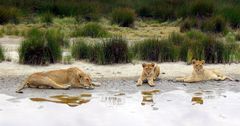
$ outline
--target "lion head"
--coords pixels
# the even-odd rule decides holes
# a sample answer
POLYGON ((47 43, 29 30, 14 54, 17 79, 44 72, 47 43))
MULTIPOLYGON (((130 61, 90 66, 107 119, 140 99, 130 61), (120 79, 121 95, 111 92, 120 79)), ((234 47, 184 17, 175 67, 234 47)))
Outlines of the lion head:
POLYGON ((143 68, 143 72, 148 75, 149 75, 153 73, 154 73, 154 68, 155 64, 153 63, 143 63, 142 66, 143 68))
POLYGON ((203 70, 203 66, 205 63, 205 61, 203 60, 192 60, 193 67, 196 72, 202 72, 203 70))
POLYGON ((76 87, 91 88, 93 88, 92 80, 89 74, 84 73, 83 71, 78 68, 74 67, 75 68, 70 68, 70 73, 71 71, 73 75, 74 73, 75 78, 74 76, 74 82, 76 87))
POLYGON ((90 76, 91 75, 85 74, 79 74, 79 79, 80 85, 85 87, 86 88, 93 88, 92 80, 90 76))

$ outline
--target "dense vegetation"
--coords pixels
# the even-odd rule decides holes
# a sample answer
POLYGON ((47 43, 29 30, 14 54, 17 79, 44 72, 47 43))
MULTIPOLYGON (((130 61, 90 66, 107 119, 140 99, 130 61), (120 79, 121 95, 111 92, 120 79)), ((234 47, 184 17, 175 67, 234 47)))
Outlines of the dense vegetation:
MULTIPOLYGON (((167 62, 184 61, 189 62, 193 59, 203 59, 208 63, 217 63, 240 62, 240 49, 238 41, 240 41, 240 1, 238 0, 145 0, 67 0, 0 0, 0 36, 7 35, 14 35, 23 36, 27 39, 23 41, 19 50, 20 63, 29 64, 43 64, 54 63, 60 61, 62 48, 67 49, 71 48, 71 54, 76 59, 84 59, 97 64, 127 63, 131 62, 133 58, 143 60, 162 62, 167 62), (137 23, 144 21, 150 23, 154 21, 158 23, 167 22, 173 22, 177 20, 180 22, 175 25, 180 26, 180 33, 173 33, 167 38, 141 37, 145 40, 138 40, 133 44, 123 37, 111 37, 117 35, 121 35, 121 31, 127 31, 130 29, 138 29, 137 23), (74 41, 71 46, 69 37, 80 37, 81 39, 74 41), (89 42, 83 37, 91 37, 87 39, 102 39, 97 42, 89 42), (116 30, 115 34, 111 34, 110 30, 116 30), (102 24, 103 22, 109 25, 102 24), (118 28, 122 28, 120 31, 118 28)), ((0 61, 3 57, 2 50, 0 47, 0 61)))
POLYGON ((43 15, 43 22, 51 22, 51 15, 62 17, 67 16, 72 16, 79 20, 94 21, 98 20, 100 17, 113 15, 113 22, 121 23, 119 25, 129 26, 123 22, 132 22, 134 19, 135 12, 138 17, 147 18, 152 18, 156 19, 160 21, 172 20, 176 20, 178 18, 184 18, 190 17, 200 19, 206 19, 213 16, 221 16, 231 24, 233 28, 239 27, 240 23, 240 1, 236 0, 190 0, 192 1, 184 0, 123 0, 125 1, 117 0, 69 0, 71 1, 62 0, 10 0, 12 1, 7 0, 3 1, 0 1, 0 14, 1 24, 9 22, 17 23, 19 18, 23 18, 30 17, 34 14, 39 14, 43 15), (119 15, 124 15, 120 20, 119 15))
POLYGON ((78 41, 73 44, 72 50, 72 54, 74 58, 79 59, 87 59, 91 62, 93 62, 99 64, 105 64, 122 63, 126 63, 131 62, 130 50, 129 49, 127 43, 127 41, 121 37, 118 37, 117 36, 104 40, 102 41, 104 42, 92 44, 88 44, 82 40, 78 41))
POLYGON ((81 36, 96 38, 99 37, 107 37, 109 34, 102 26, 97 23, 89 22, 91 23, 88 23, 81 28, 77 27, 73 33, 73 35, 74 37, 81 36))
POLYGON ((184 36, 174 33, 167 39, 160 40, 155 38, 153 39, 147 39, 134 45, 132 48, 134 53, 137 58, 144 60, 156 61, 161 62, 166 62, 181 61, 185 61, 190 63, 192 59, 203 59, 208 63, 221 63, 236 62, 240 60, 239 46, 240 45, 235 42, 227 41, 225 42, 217 40, 213 37, 205 34, 199 31, 194 30, 187 32, 184 36))
POLYGON ((4 52, 2 46, 0 44, 0 62, 4 60, 5 59, 4 54, 4 52))
POLYGON ((53 33, 51 30, 47 31, 41 31, 37 29, 33 28, 28 34, 28 36, 21 44, 19 50, 19 62, 25 64, 41 65, 45 65, 51 63, 55 63, 59 61, 60 61, 62 53, 60 46, 60 44, 56 39, 53 33))

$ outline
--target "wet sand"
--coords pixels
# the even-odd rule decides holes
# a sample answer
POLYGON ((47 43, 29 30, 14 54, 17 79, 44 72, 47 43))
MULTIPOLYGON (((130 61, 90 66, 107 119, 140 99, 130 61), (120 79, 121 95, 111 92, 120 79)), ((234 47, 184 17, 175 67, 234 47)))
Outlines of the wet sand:
POLYGON ((71 95, 78 95, 81 93, 93 93, 104 92, 125 93, 135 93, 139 91, 146 90, 158 89, 162 92, 166 92, 176 90, 182 90, 188 92, 192 92, 200 90, 214 90, 218 92, 225 92, 227 91, 240 92, 240 82, 232 81, 210 81, 191 84, 188 83, 176 82, 172 80, 159 79, 161 80, 155 82, 157 86, 153 87, 148 86, 150 85, 144 84, 143 86, 137 87, 136 84, 135 80, 137 80, 137 78, 131 78, 99 79, 94 79, 94 81, 100 82, 102 86, 96 88, 92 90, 83 89, 79 88, 73 88, 66 90, 48 89, 44 89, 26 88, 22 91, 25 93, 15 93, 15 91, 18 85, 23 81, 26 76, 1 76, 0 79, 0 94, 5 94, 19 98, 40 97, 45 97, 53 95, 60 95, 64 94, 71 95))

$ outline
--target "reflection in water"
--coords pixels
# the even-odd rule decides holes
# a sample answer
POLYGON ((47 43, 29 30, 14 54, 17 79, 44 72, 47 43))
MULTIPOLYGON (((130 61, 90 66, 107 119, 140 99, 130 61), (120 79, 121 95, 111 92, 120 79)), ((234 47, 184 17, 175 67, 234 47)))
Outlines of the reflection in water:
POLYGON ((146 105, 144 104, 151 103, 153 106, 154 101, 153 100, 153 95, 160 92, 160 90, 154 89, 156 90, 152 90, 142 91, 141 93, 143 98, 141 104, 142 105, 146 105))
POLYGON ((101 102, 103 102, 109 105, 120 105, 124 104, 122 97, 108 96, 104 96, 101 98, 101 102))
POLYGON ((202 97, 192 97, 193 106, 195 104, 203 104, 203 100, 202 97))
POLYGON ((48 99, 44 98, 29 98, 33 101, 40 102, 50 102, 59 103, 66 104, 72 107, 75 107, 84 103, 87 103, 91 100, 89 99, 84 98, 87 97, 91 97, 91 94, 81 94, 80 96, 76 96, 60 95, 52 96, 48 99))
MULTIPOLYGON (((113 126, 111 125, 120 126, 126 125, 149 126, 155 126, 161 124, 165 126, 208 126, 239 126, 240 122, 239 118, 240 116, 240 93, 234 92, 222 92, 220 93, 216 91, 209 92, 209 91, 198 90, 195 92, 188 92, 181 90, 176 90, 174 91, 155 93, 146 95, 141 92, 129 93, 119 96, 114 96, 115 93, 102 92, 93 94, 94 97, 85 94, 81 96, 70 96, 66 95, 54 96, 46 99, 48 100, 61 101, 60 104, 66 104, 66 102, 72 102, 75 104, 78 99, 85 99, 87 100, 91 98, 91 101, 86 104, 79 107, 70 107, 63 105, 54 104, 47 102, 34 102, 28 99, 18 99, 19 102, 12 102, 7 99, 14 99, 14 97, 2 94, 0 94, 0 126, 26 126, 30 125, 39 126, 50 126, 54 125, 63 126, 75 126, 80 124, 83 126, 113 126), (215 96, 214 99, 207 99, 207 95, 215 96), (150 105, 141 106, 143 100, 150 105), (199 105, 192 105, 192 103, 197 101, 199 105), (222 97, 222 95, 226 96, 228 97, 222 97), (190 100, 193 99, 193 102, 190 100)), ((38 101, 43 99, 34 99, 38 101)))
POLYGON ((192 100, 193 105, 198 104, 203 104, 204 103, 204 99, 215 99, 217 94, 216 95, 215 91, 209 90, 199 90, 201 91, 197 91, 193 93, 194 97, 193 95, 191 102, 192 100))

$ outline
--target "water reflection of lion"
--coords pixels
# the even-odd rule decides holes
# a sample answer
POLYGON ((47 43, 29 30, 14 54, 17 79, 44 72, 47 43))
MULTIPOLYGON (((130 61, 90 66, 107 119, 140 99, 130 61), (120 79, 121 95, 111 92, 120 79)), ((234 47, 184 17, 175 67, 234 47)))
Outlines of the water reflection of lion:
POLYGON ((17 88, 16 92, 18 93, 22 93, 22 91, 21 90, 27 87, 36 88, 45 88, 64 89, 69 89, 70 87, 85 88, 93 88, 93 84, 91 79, 89 75, 83 72, 83 71, 76 67, 71 68, 56 70, 45 72, 41 72, 35 73, 31 75, 17 88))

